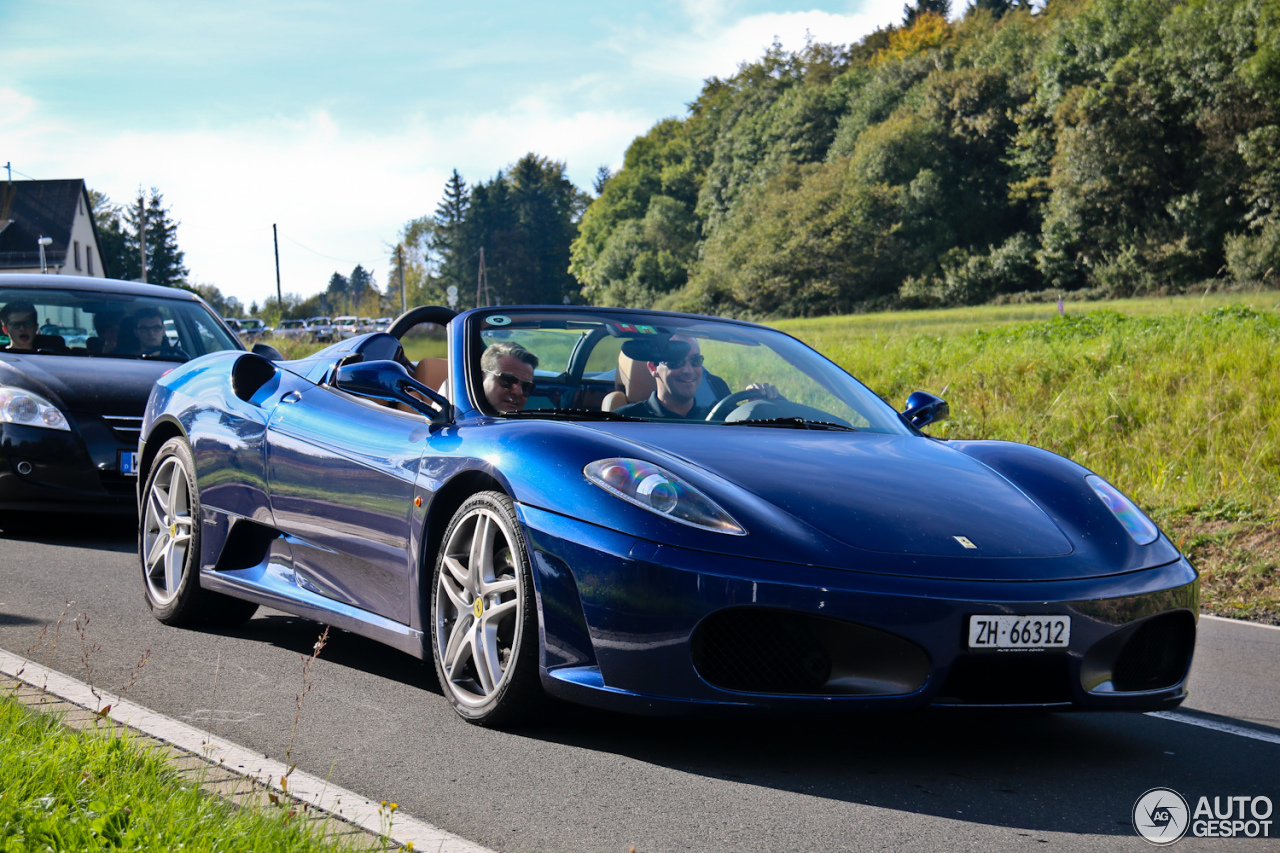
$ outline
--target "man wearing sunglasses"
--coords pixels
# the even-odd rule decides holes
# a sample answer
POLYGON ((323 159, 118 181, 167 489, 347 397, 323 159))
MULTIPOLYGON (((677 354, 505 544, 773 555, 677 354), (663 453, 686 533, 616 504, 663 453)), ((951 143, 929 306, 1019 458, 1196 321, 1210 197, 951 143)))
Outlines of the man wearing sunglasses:
MULTIPOLYGON (((634 417, 679 420, 705 420, 711 407, 697 405, 696 396, 703 380, 704 360, 697 338, 675 335, 656 351, 644 353, 647 369, 655 381, 656 389, 647 399, 615 409, 617 414, 634 417)), ((649 341, 638 341, 630 347, 624 346, 623 352, 636 358, 655 345, 649 341)), ((765 384, 753 384, 748 388, 761 390, 766 398, 776 398, 779 394, 774 386, 765 384)))
POLYGON ((504 413, 520 411, 534 391, 534 370, 539 362, 538 357, 516 342, 502 341, 487 347, 481 357, 481 367, 483 374, 483 388, 487 400, 494 409, 504 413))

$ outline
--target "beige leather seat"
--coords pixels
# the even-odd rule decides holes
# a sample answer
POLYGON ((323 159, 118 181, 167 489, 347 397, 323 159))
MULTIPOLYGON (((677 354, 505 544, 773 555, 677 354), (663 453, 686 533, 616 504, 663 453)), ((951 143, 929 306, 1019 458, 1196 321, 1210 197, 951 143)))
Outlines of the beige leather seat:
POLYGON ((646 400, 656 389, 656 382, 648 370, 646 362, 633 359, 619 352, 614 391, 606 395, 601 405, 603 411, 612 411, 627 404, 646 400))
MULTIPOLYGON (((448 360, 444 358, 423 358, 417 363, 413 372, 414 378, 419 382, 444 395, 448 371, 448 360)), ((411 412, 415 410, 402 403, 397 406, 403 411, 411 412)))

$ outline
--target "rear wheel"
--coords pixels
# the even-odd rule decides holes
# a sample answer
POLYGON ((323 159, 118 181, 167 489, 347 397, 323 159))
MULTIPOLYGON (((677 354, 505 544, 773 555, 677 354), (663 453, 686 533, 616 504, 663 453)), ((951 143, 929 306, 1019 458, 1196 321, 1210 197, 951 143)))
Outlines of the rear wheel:
POLYGON ((156 619, 168 625, 184 625, 196 623, 237 624, 250 618, 257 608, 255 604, 204 590, 199 585, 200 537, 200 502, 191 450, 182 438, 172 438, 160 449, 146 483, 139 534, 139 549, 146 601, 156 619))
POLYGON ((536 607, 527 550, 518 526, 513 501, 502 492, 481 492, 468 499, 456 512, 446 531, 433 574, 431 612, 431 639, 435 668, 444 694, 460 717, 481 725, 495 726, 527 720, 540 708, 542 695, 538 670, 538 641, 536 607))

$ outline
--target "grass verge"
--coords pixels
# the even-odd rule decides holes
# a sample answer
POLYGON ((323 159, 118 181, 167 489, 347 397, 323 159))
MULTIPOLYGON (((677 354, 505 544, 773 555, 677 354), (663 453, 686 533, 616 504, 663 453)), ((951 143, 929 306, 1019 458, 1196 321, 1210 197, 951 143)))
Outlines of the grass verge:
MULTIPOLYGON (((117 849, 140 851, 288 851, 346 851, 369 848, 343 839, 324 839, 325 824, 301 819, 293 806, 262 805, 259 799, 242 800, 239 805, 204 794, 197 778, 182 778, 164 758, 134 743, 127 730, 93 726, 79 731, 62 727, 53 715, 31 712, 10 695, 0 695, 0 838, 0 851, 87 851, 117 849)), ((243 779, 245 792, 251 783, 243 779)))

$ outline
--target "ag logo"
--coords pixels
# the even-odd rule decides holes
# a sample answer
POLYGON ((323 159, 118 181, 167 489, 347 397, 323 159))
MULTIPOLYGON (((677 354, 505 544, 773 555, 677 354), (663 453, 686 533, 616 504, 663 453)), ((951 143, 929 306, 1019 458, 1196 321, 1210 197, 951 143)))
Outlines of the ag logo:
POLYGON ((1181 838, 1187 831, 1189 815, 1187 804, 1183 797, 1175 791, 1168 788, 1158 787, 1149 790, 1138 799, 1133 807, 1132 820, 1135 830, 1144 840, 1159 845, 1172 844, 1181 838))

